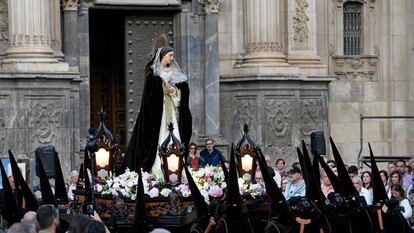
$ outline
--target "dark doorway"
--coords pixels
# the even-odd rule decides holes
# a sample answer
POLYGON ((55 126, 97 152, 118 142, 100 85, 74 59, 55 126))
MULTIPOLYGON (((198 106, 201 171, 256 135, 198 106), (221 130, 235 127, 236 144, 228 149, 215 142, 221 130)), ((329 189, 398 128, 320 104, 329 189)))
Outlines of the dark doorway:
POLYGON ((90 17, 90 67, 91 119, 91 127, 95 128, 99 126, 99 120, 98 113, 102 107, 107 114, 106 125, 111 131, 114 137, 118 137, 123 150, 126 143, 125 86, 125 74, 124 43, 125 39, 124 34, 124 16, 120 11, 116 11, 95 9, 91 9, 89 13, 90 17))

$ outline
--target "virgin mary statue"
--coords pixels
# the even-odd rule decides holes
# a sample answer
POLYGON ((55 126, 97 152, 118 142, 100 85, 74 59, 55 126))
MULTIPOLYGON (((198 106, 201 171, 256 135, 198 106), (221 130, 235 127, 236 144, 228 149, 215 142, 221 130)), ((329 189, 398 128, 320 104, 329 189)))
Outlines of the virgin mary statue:
POLYGON ((162 178, 160 159, 158 152, 158 145, 161 145, 168 135, 168 125, 171 121, 174 126, 174 134, 179 139, 187 146, 190 140, 192 131, 192 117, 189 108, 189 87, 187 81, 187 77, 181 70, 174 58, 175 54, 173 49, 169 47, 162 47, 157 49, 156 53, 152 60, 146 65, 145 74, 145 79, 143 95, 139 114, 131 137, 128 146, 125 159, 126 165, 132 170, 138 170, 140 166, 146 171, 160 173, 162 178))

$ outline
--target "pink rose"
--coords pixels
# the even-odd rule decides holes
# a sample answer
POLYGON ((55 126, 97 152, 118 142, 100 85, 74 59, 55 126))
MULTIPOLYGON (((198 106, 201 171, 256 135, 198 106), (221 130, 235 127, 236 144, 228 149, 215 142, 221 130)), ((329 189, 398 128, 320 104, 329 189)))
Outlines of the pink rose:
POLYGON ((213 186, 212 186, 208 192, 209 196, 214 197, 221 197, 223 195, 223 191, 222 190, 219 186, 215 185, 213 186))
POLYGON ((159 190, 155 187, 153 188, 148 192, 150 193, 148 193, 151 198, 158 197, 159 195, 159 190))

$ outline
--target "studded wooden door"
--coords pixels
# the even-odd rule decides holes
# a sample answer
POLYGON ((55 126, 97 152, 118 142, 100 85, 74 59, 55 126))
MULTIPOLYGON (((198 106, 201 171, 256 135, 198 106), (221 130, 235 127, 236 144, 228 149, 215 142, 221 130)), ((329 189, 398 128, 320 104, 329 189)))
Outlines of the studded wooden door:
POLYGON ((158 13, 153 15, 144 15, 140 14, 132 15, 127 15, 125 18, 125 35, 126 69, 126 82, 125 86, 127 91, 126 96, 127 128, 128 130, 127 137, 128 142, 131 135, 139 112, 143 91, 146 65, 154 55, 157 48, 164 45, 173 46, 173 15, 162 15, 158 13))

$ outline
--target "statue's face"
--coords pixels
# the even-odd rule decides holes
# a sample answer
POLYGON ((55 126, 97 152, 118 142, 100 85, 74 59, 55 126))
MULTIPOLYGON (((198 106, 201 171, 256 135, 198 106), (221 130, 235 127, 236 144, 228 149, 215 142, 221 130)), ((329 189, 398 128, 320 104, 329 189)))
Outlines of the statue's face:
POLYGON ((175 56, 175 55, 174 51, 170 51, 172 52, 169 52, 162 58, 161 63, 168 65, 170 65, 173 60, 174 60, 175 56))

